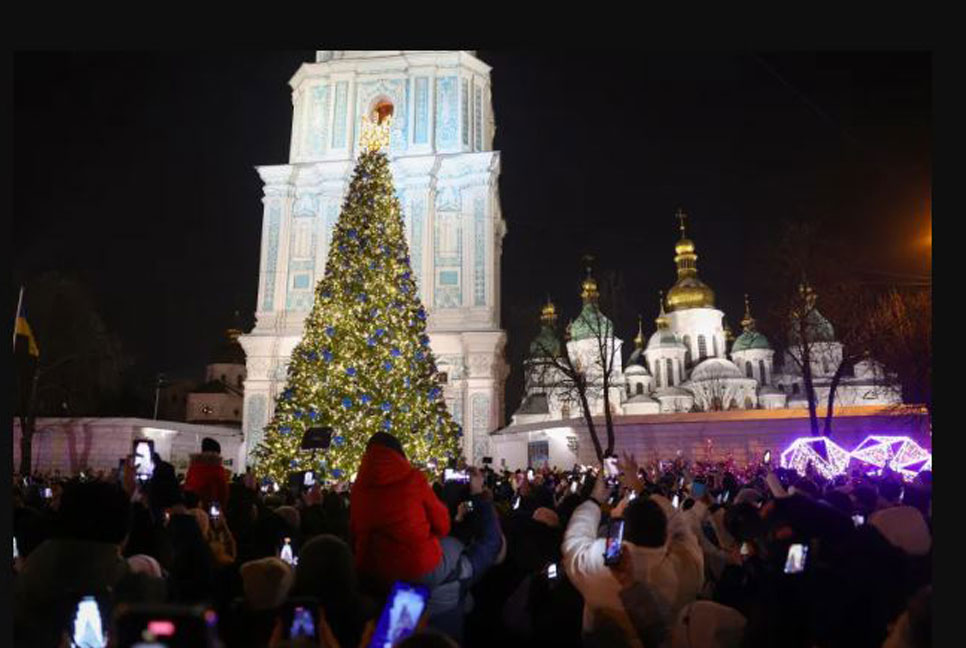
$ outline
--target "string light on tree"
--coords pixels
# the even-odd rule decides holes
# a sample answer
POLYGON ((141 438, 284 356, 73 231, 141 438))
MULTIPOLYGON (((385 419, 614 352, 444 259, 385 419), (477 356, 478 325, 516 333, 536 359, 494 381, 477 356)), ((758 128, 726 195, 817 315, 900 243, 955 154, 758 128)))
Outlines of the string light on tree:
POLYGON ((363 118, 360 155, 336 226, 324 276, 317 286, 314 305, 305 322, 305 334, 291 355, 286 386, 278 398, 273 419, 266 427, 265 439, 253 452, 255 470, 282 483, 290 471, 313 469, 322 475, 337 479, 355 474, 370 435, 385 430, 398 437, 410 459, 419 464, 459 456, 461 431, 446 409, 434 357, 426 333, 426 312, 419 299, 409 259, 400 207, 393 186, 388 158, 382 151, 390 145, 391 115, 371 119, 363 118), (333 441, 327 450, 315 454, 298 449, 305 429, 315 426, 333 427, 333 441))

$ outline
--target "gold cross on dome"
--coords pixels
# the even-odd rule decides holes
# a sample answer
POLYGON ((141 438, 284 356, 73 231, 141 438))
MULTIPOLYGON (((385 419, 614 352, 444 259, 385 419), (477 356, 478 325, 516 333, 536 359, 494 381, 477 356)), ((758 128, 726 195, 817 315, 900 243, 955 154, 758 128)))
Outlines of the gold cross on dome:
POLYGON ((679 220, 679 227, 681 231, 682 238, 686 238, 685 229, 685 221, 687 214, 679 207, 675 215, 679 220))

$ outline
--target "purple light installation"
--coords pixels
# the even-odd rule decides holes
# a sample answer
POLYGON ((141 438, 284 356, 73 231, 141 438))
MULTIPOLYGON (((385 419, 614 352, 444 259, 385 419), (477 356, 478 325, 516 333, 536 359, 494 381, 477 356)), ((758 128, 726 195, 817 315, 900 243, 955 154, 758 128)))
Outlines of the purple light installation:
POLYGON ((932 469, 932 454, 911 438, 906 436, 869 435, 851 452, 846 451, 832 441, 824 437, 806 437, 795 440, 781 455, 781 467, 793 469, 803 475, 809 462, 827 479, 846 472, 852 459, 862 463, 877 468, 879 474, 883 469, 888 468, 900 474, 906 480, 913 480, 919 472, 932 469))

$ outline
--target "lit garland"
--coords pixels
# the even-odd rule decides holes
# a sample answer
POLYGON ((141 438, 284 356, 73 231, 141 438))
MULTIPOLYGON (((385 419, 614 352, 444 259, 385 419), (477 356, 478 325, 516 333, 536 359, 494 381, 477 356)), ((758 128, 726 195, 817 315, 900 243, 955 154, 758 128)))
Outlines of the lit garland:
POLYGON ((781 467, 793 469, 800 474, 805 474, 809 462, 825 479, 830 479, 847 471, 851 456, 848 452, 826 437, 807 437, 797 439, 785 450, 781 454, 781 467))
POLYGON ((899 473, 907 480, 914 479, 918 472, 925 470, 931 470, 931 454, 908 436, 886 436, 870 435, 851 453, 854 459, 881 469, 888 468, 899 473))
POLYGON ((793 469, 804 476, 809 461, 826 479, 846 473, 852 460, 875 467, 880 473, 882 469, 888 468, 898 473, 906 480, 913 480, 921 471, 932 471, 932 454, 911 438, 904 436, 883 436, 873 435, 868 437, 851 452, 846 451, 830 440, 824 437, 801 438, 794 441, 781 455, 781 467, 793 469))
POLYGON ((459 456, 461 430, 446 408, 435 361, 426 332, 426 312, 421 304, 410 264, 399 203, 394 193, 388 159, 380 150, 388 144, 388 121, 377 125, 366 120, 361 140, 362 150, 333 237, 323 279, 317 284, 314 307, 306 319, 304 336, 292 352, 285 389, 277 398, 274 417, 266 427, 265 439, 253 452, 255 470, 283 484, 289 472, 312 469, 331 479, 347 479, 355 474, 370 435, 384 430, 395 435, 414 464, 459 456), (306 428, 325 425, 334 429, 330 448, 315 453, 298 449, 306 428))

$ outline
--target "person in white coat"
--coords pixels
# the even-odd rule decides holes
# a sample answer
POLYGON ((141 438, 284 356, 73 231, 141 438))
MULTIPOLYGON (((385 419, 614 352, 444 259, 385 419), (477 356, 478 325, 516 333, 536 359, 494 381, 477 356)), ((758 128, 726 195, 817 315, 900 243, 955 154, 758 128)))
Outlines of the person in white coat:
MULTIPOLYGON (((633 568, 633 582, 647 584, 652 595, 644 615, 654 619, 648 630, 649 644, 659 645, 669 637, 669 629, 680 609, 695 599, 703 584, 704 568, 702 551, 693 530, 706 511, 707 502, 699 501, 688 512, 667 514, 656 500, 642 496, 630 502, 622 512, 625 523, 622 551, 631 552, 633 568)), ((604 564, 605 538, 596 537, 601 519, 601 504, 608 494, 604 478, 599 477, 589 499, 576 508, 567 527, 562 547, 562 562, 569 580, 584 597, 583 632, 588 643, 614 640, 602 638, 602 633, 619 632, 626 646, 644 646, 619 597, 622 586, 612 569, 604 564)))

